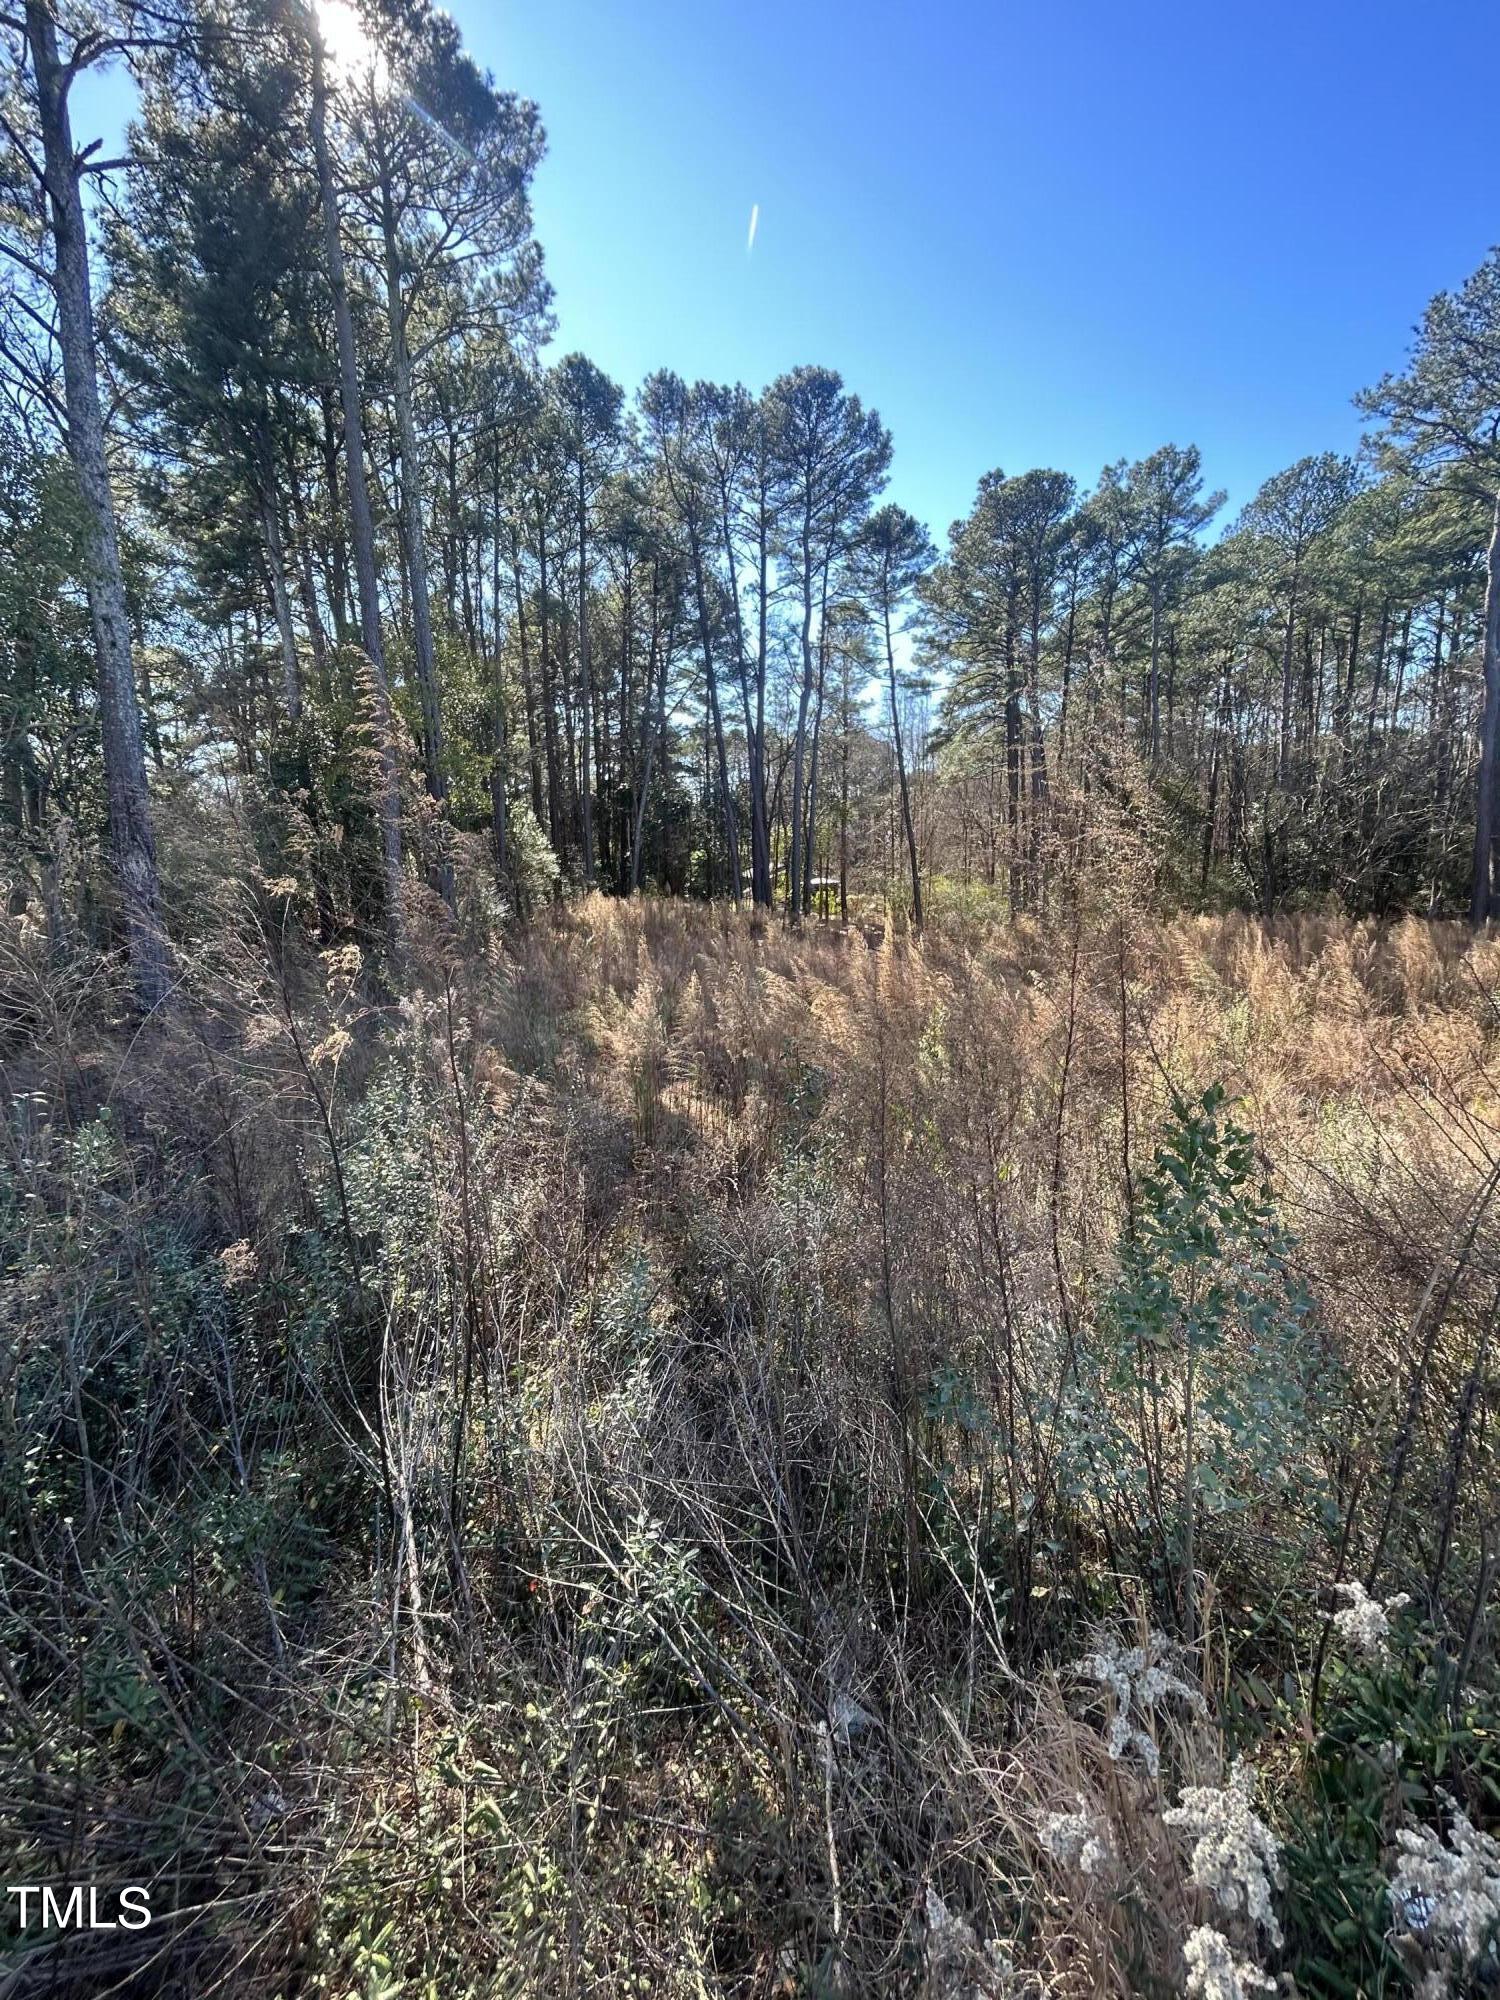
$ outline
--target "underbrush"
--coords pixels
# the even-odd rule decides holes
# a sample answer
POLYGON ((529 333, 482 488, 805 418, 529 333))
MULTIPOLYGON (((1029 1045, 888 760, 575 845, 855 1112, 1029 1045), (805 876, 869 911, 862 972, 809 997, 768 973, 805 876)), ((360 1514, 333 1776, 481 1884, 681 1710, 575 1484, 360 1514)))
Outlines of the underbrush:
POLYGON ((8 1991, 271 1996, 1037 1994, 1374 1995, 1490 1989, 1500 1902, 1500 1734, 1493 1655, 1500 944, 1437 925, 1110 917, 1002 929, 966 910, 914 941, 886 925, 770 924, 715 908, 587 898, 460 941, 420 910, 401 1001, 350 944, 319 952, 275 885, 204 914, 173 1009, 130 1024, 101 967, 52 964, 18 921, 6 932, 0 1411, 0 1761, 7 1882, 147 1883, 156 1920, 144 1930, 14 1935, 8 1991))

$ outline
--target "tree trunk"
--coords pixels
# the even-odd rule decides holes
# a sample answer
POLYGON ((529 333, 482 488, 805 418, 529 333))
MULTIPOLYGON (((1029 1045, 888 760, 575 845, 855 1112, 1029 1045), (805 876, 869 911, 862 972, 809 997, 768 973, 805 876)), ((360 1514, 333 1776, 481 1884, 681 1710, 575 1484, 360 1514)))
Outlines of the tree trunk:
POLYGON ((847 649, 843 657, 843 670, 841 680, 840 731, 839 863, 840 924, 848 925, 848 833, 849 811, 849 754, 851 718, 850 705, 850 660, 847 649))
POLYGON ((765 744, 765 702, 768 665, 769 585, 771 517, 763 426, 758 462, 758 648, 756 666, 755 757, 764 835, 762 861, 764 876, 759 900, 768 908, 774 906, 775 894, 774 870, 771 857, 771 814, 766 797, 765 744))
POLYGON ((339 360, 346 479, 359 608, 361 644, 370 668, 370 691, 380 763, 378 814, 380 824, 388 941, 393 951, 400 949, 402 926, 402 845, 399 772, 381 631, 372 517, 365 469, 359 374, 341 239, 338 203, 327 138, 327 94, 322 41, 315 21, 310 28, 312 59, 312 133, 339 360))
POLYGON ((1360 649, 1363 606, 1363 599, 1358 598, 1351 613, 1347 675, 1337 680, 1333 713, 1333 731, 1341 749, 1345 746, 1349 727, 1360 649))
POLYGON ((669 619, 667 632, 660 648, 660 674, 655 725, 651 713, 653 674, 659 640, 653 588, 652 628, 647 671, 647 689, 642 724, 642 747, 640 787, 633 823, 629 885, 631 896, 638 892, 642 876, 644 824, 653 772, 653 762, 659 741, 665 756, 668 672, 675 633, 675 614, 669 619))
POLYGON ((802 906, 802 841, 803 775, 808 711, 814 687, 812 628, 814 581, 811 565, 810 522, 805 520, 802 541, 803 614, 801 627, 802 679, 799 697, 793 763, 789 865, 789 913, 794 924, 800 921, 802 906))
POLYGON ((302 695, 300 667, 287 580, 283 545, 273 483, 268 482, 261 495, 261 520, 266 569, 281 653, 283 673, 283 700, 289 720, 295 723, 301 719, 302 695))
POLYGON ((1043 884, 1043 837, 1047 815, 1048 785, 1045 747, 1041 721, 1040 666, 1041 631, 1039 614, 1034 611, 1027 657, 1026 697, 1029 768, 1029 795, 1028 862, 1032 908, 1041 909, 1043 884))
MULTIPOLYGON (((501 593, 501 503, 498 452, 495 460, 492 496, 491 585, 491 650, 492 656, 495 745, 490 777, 492 829, 497 876, 503 881, 508 867, 508 823, 506 789, 507 736, 501 639, 500 597, 501 593)), ((478 558, 482 564, 482 546, 478 558)))
POLYGON ((923 922, 919 861, 904 753, 890 617, 889 589, 883 592, 882 610, 887 657, 889 692, 902 817, 911 875, 913 927, 920 934, 923 922))
POLYGON ((1277 784, 1284 788, 1288 782, 1292 725, 1293 656, 1299 580, 1298 569, 1294 567, 1291 579, 1286 623, 1283 638, 1281 674, 1280 721, 1277 757, 1277 784))
POLYGON ((169 983, 168 955, 161 928, 159 880, 130 632, 99 395, 86 228, 68 102, 72 74, 59 59, 54 17, 43 0, 27 0, 25 13, 53 225, 58 339, 62 353, 69 453, 85 511, 84 576, 94 640, 112 862, 121 890, 126 947, 139 1003, 149 1010, 165 1000, 169 983))
POLYGON ((558 706, 552 661, 551 630, 545 519, 540 519, 538 533, 539 575, 538 595, 541 695, 547 774, 547 821, 550 841, 560 859, 563 853, 561 830, 564 805, 561 764, 561 748, 558 731, 558 706))
POLYGON ((319 392, 321 419, 319 445, 327 494, 330 524, 326 578, 336 641, 341 646, 348 642, 354 591, 349 569, 349 553, 343 530, 338 471, 340 417, 335 391, 326 383, 319 392))
POLYGON ((764 890, 767 868, 767 831, 765 809, 763 743, 751 708, 750 683, 727 482, 720 481, 720 522, 727 570, 738 676, 746 737, 751 816, 751 873, 752 901, 757 905, 769 900, 764 890))
POLYGON ((1484 694, 1479 734, 1480 754, 1476 793, 1476 817, 1470 914, 1471 923, 1477 926, 1487 921, 1492 909, 1491 853, 1495 824, 1497 748, 1500 744, 1500 492, 1496 493, 1488 553, 1482 662, 1484 694))
POLYGON ((303 496, 294 458, 289 448, 287 470, 295 548, 295 572, 311 649, 319 692, 326 701, 331 692, 327 643, 318 601, 312 557, 312 545, 303 496))
POLYGON ((579 630, 578 643, 581 697, 581 789, 580 796, 583 875, 585 886, 592 887, 595 881, 593 822, 593 709, 587 607, 587 509, 583 458, 580 450, 577 497, 577 527, 579 547, 578 610, 579 630))
MULTIPOLYGON (((429 794, 441 809, 446 804, 447 788, 445 751, 431 618, 429 579, 421 496, 421 461, 413 411, 411 367, 401 286, 395 217, 388 185, 381 186, 381 201, 388 329, 391 345, 392 385, 401 458, 400 499, 404 525, 410 585, 414 661, 422 714, 424 767, 429 794)), ((440 812, 437 833, 441 844, 437 885, 450 908, 456 899, 452 862, 447 840, 446 812, 440 812)))
POLYGON ((828 629, 825 582, 824 600, 820 612, 819 662, 808 778, 802 908, 804 916, 811 913, 811 886, 816 874, 816 832, 822 719, 824 714, 826 679, 830 640, 828 629))
POLYGON ((1200 899, 1206 895, 1213 855, 1221 775, 1221 748, 1225 722, 1229 710, 1233 654, 1226 655, 1221 691, 1217 707, 1212 742, 1210 773, 1202 847, 1200 879, 1200 899))
POLYGON ((526 715, 532 808, 539 829, 544 824, 545 816, 543 801, 541 758, 535 713, 535 701, 530 663, 519 533, 513 527, 511 541, 511 564, 516 614, 523 701, 526 715))
POLYGON ((735 806, 729 782, 723 727, 711 643, 711 635, 701 541, 696 520, 690 517, 688 522, 691 554, 699 616, 700 640, 704 660, 706 687, 726 844, 726 856, 732 892, 737 905, 743 900, 743 886, 735 806))

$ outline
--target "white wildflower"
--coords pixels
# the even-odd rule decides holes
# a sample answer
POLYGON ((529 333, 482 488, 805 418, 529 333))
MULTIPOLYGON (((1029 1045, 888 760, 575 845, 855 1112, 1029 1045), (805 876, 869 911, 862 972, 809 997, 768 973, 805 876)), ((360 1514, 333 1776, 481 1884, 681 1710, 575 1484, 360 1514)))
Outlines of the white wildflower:
POLYGON ((1015 1978, 1016 1968, 1011 1951, 1003 1941, 997 1938, 989 1938, 984 1943, 984 1957, 991 1972, 999 1979, 1008 1980, 1015 1978))
POLYGON ((1451 1826, 1445 1843, 1432 1829, 1401 1830, 1396 1837, 1401 1854, 1387 1890, 1399 1926, 1428 1944, 1456 1952, 1466 1968, 1475 1967, 1500 1935, 1500 1841, 1477 1829, 1450 1798, 1451 1826))
POLYGON ((1344 1581, 1335 1586, 1336 1592, 1348 1599, 1347 1604, 1333 1615, 1333 1626, 1340 1638, 1351 1650, 1381 1662, 1389 1659, 1390 1616, 1411 1602, 1408 1594, 1400 1593, 1381 1602, 1370 1597, 1359 1581, 1344 1581))
POLYGON ((927 1964, 924 1991, 931 2000, 996 2000, 1006 1989, 1013 1969, 1003 1944, 991 1939, 981 1948, 973 1927, 950 1908, 929 1881, 924 1886, 925 1939, 927 1964))
POLYGON ((1155 1740, 1141 1724, 1168 1696, 1181 1701, 1195 1714, 1206 1715, 1206 1704, 1200 1692, 1167 1667, 1168 1641, 1159 1633, 1152 1632, 1146 1646, 1125 1648, 1114 1635, 1103 1634, 1098 1649, 1074 1664, 1073 1672, 1109 1691, 1115 1707, 1106 1728, 1106 1749, 1112 1760, 1121 1761, 1132 1752, 1139 1754, 1152 1776, 1158 1774, 1159 1756, 1155 1740))
POLYGON ((1253 1989, 1276 1991, 1276 1981, 1250 1961, 1236 1961, 1228 1941, 1219 1931, 1207 1926, 1193 1929, 1185 1941, 1183 1952, 1188 1971, 1186 1992, 1190 2000, 1249 2000, 1253 1989))
POLYGON ((965 1921, 950 1911, 945 1901, 929 1881, 924 1886, 924 1915, 929 1937, 935 1942, 957 1942, 966 1944, 972 1941, 973 1933, 965 1921))
POLYGON ((1082 1793, 1077 1795, 1077 1812, 1048 1812, 1039 1822, 1039 1837, 1047 1853, 1066 1866, 1076 1866, 1084 1876, 1092 1877, 1103 1873, 1114 1859, 1107 1821, 1090 1810, 1082 1793))
POLYGON ((1184 1831, 1194 1842, 1189 1871, 1195 1884, 1212 1892, 1221 1908, 1231 1912, 1245 1911, 1277 1947, 1283 1940, 1271 1903, 1271 1887, 1282 1880, 1278 1842, 1253 1809, 1255 1770, 1244 1758, 1237 1758, 1226 1787, 1185 1787, 1178 1806, 1163 1813, 1164 1824, 1184 1831))

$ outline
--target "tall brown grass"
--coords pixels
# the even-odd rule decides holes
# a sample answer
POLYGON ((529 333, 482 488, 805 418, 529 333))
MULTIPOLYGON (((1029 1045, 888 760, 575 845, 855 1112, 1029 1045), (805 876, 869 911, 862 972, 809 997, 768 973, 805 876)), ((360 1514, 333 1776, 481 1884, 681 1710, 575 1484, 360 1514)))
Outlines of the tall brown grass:
POLYGON ((7 1199, 0 1421, 5 1481, 3 1773, 7 1879, 149 1879, 167 1919, 147 1932, 33 1940, 12 1990, 278 1994, 1118 1993, 1180 1990, 1183 1929, 1206 1917, 1158 1816, 1167 1787, 1219 1774, 1225 1742, 1213 1728, 1164 1741, 1160 1787, 1111 1764, 1066 1672, 1096 1626, 1172 1625, 1172 1569, 1104 1475, 1078 1476, 1066 1444, 1142 1173, 1173 1103, 1223 1081, 1263 1153, 1341 1402, 1316 1440, 1325 1506, 1292 1519, 1255 1492, 1205 1538, 1203 1635, 1190 1664, 1225 1714, 1252 1681, 1293 1688, 1282 1765, 1312 1728, 1335 1574, 1410 1591, 1469 1679, 1484 1674, 1496 1524, 1489 1330, 1499 1273, 1500 942, 1439 925, 1095 915, 1071 924, 787 929, 717 908, 588 897, 464 943, 431 908, 412 914, 413 965, 399 1006, 349 953, 317 954, 274 885, 206 911, 176 1008, 141 1030, 117 1014, 101 968, 49 965, 44 940, 12 926, 4 946, 7 1199), (1084 1892, 1039 1846, 1038 1816, 1083 1794, 1113 1817, 1124 1874, 1084 1892))

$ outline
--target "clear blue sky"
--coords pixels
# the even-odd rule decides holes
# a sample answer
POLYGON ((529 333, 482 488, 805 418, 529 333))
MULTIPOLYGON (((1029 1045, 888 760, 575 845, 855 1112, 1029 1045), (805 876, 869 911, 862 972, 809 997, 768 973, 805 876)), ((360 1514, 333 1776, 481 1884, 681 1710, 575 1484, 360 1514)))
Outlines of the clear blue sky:
MULTIPOLYGON (((1208 477, 1238 508, 1266 475, 1309 451, 1353 448, 1360 432, 1350 395, 1399 360, 1430 293, 1461 281, 1500 236, 1494 101, 1500 42, 1497 0, 1273 0, 791 0, 452 0, 470 47, 501 83, 539 101, 551 142, 535 188, 536 220, 557 294, 558 352, 581 347, 631 391, 654 366, 757 386, 801 361, 831 365, 886 418, 897 444, 891 492, 941 535, 987 469, 1058 465, 1088 483, 1104 461, 1171 442, 1200 444, 1208 477), (753 203, 761 215, 753 254, 744 247, 753 203)), ((78 135, 119 129, 125 90, 118 72, 80 88, 78 135)))
POLYGON ((537 221, 558 299, 558 349, 580 347, 631 389, 654 366, 757 386, 799 361, 828 364, 880 411, 896 437, 892 493, 942 534, 986 469, 1055 465, 1091 481, 1105 459, 1196 441, 1210 481, 1239 506, 1267 474, 1311 450, 1352 448, 1360 432, 1350 395, 1399 360, 1426 298, 1465 277, 1500 235, 1495 113, 1500 11, 1494 0, 1025 0, 766 0, 752 7, 715 0, 449 0, 475 54, 503 84, 539 101, 551 144, 534 192, 537 221), (759 202, 759 239, 746 257, 747 220, 759 202))

